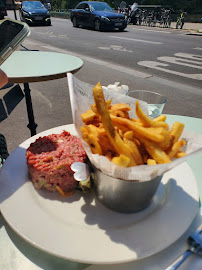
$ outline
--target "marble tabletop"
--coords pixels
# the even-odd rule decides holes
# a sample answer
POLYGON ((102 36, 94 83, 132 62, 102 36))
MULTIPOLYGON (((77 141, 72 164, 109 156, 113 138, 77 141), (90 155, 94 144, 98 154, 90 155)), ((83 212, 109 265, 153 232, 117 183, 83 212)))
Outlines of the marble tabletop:
POLYGON ((30 51, 16 51, 2 64, 1 68, 7 75, 10 83, 24 83, 37 82, 51 80, 65 77, 68 72, 74 73, 80 69, 83 65, 83 61, 80 58, 66 54, 52 52, 30 51))

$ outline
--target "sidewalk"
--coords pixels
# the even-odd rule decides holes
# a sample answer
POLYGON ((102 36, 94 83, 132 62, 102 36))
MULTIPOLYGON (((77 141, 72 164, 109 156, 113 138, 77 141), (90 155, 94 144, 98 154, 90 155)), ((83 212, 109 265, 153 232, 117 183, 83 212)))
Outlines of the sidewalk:
MULTIPOLYGON (((183 29, 184 30, 188 31, 188 33, 186 34, 191 35, 197 35, 202 36, 202 23, 193 23, 185 22, 183 29)), ((172 22, 171 24, 171 28, 174 29, 176 29, 177 31, 176 26, 176 22, 172 22)))

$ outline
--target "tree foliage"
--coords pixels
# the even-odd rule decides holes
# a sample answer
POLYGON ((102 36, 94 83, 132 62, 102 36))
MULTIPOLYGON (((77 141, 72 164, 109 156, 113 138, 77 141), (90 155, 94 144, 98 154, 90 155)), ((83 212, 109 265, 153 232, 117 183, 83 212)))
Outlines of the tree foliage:
MULTIPOLYGON (((185 11, 189 14, 196 13, 202 13, 202 0, 151 0, 135 0, 137 1, 132 0, 123 0, 126 2, 127 6, 131 5, 135 2, 137 2, 139 6, 140 5, 160 5, 166 7, 170 7, 176 12, 185 11)), ((59 9, 63 8, 68 9, 73 9, 82 0, 52 0, 52 7, 55 9, 59 9)), ((105 0, 110 6, 114 8, 118 8, 122 0, 105 0)))

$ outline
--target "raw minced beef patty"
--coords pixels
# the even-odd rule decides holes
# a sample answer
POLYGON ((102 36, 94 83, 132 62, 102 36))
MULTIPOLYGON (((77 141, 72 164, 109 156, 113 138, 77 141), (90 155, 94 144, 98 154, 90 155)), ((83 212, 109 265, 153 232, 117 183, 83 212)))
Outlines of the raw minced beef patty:
POLYGON ((71 164, 75 162, 86 162, 86 154, 82 144, 81 140, 75 136, 72 135, 68 132, 64 131, 60 134, 54 134, 39 138, 33 143, 30 146, 27 150, 26 154, 28 169, 32 179, 34 186, 38 189, 44 188, 50 191, 56 191, 56 184, 65 192, 75 189, 77 183, 73 177, 74 172, 70 168, 71 164))

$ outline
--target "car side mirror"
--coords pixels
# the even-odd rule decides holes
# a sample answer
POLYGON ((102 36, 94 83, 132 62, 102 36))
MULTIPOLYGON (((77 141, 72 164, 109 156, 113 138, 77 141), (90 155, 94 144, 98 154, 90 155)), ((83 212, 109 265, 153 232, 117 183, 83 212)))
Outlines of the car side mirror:
POLYGON ((86 9, 84 10, 89 12, 90 10, 90 8, 84 8, 86 9))

